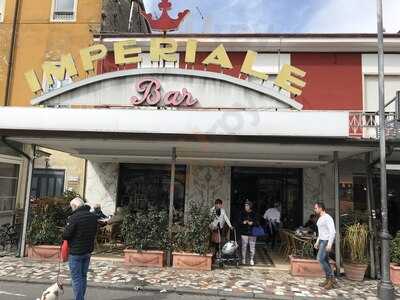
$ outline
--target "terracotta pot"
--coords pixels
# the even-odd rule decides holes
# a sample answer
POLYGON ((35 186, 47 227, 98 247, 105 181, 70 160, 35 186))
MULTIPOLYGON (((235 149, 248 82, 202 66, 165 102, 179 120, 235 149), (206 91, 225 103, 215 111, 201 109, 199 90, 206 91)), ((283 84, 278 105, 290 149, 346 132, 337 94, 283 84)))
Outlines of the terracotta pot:
POLYGON ((360 264, 346 263, 346 261, 343 265, 345 273, 346 278, 347 278, 354 281, 363 281, 368 265, 364 264, 360 264))
POLYGON ((34 246, 31 245, 27 247, 27 257, 30 259, 38 260, 53 261, 58 261, 60 256, 60 246, 42 245, 40 245, 34 246))
POLYGON ((165 253, 162 251, 142 251, 140 252, 136 250, 135 250, 128 249, 124 250, 124 262, 129 265, 135 266, 148 267, 163 267, 164 265, 164 261, 165 253))
POLYGON ((208 254, 204 256, 202 255, 191 253, 181 253, 173 252, 173 267, 176 268, 184 269, 201 270, 209 271, 211 270, 212 260, 212 254, 208 254))
POLYGON ((392 283, 396 285, 400 285, 400 265, 394 264, 390 264, 390 276, 392 283))
MULTIPOLYGON (((325 274, 321 267, 319 262, 317 260, 309 259, 295 258, 297 257, 290 256, 290 273, 292 276, 315 277, 323 277, 326 275, 325 274)), ((335 262, 331 260, 330 263, 333 271, 334 269, 335 271, 336 264, 335 266, 335 262)))

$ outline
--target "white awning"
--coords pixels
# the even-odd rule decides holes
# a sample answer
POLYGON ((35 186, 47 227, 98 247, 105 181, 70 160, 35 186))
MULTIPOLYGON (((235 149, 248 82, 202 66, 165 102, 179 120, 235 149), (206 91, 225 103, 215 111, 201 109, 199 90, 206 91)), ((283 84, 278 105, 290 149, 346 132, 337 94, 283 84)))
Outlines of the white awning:
POLYGON ((60 108, 14 107, 2 107, 0 111, 0 129, 40 131, 96 132, 130 133, 169 134, 214 135, 247 136, 270 136, 293 137, 337 137, 346 138, 349 134, 349 117, 348 112, 277 111, 277 112, 254 110, 180 110, 140 109, 82 109, 60 108))

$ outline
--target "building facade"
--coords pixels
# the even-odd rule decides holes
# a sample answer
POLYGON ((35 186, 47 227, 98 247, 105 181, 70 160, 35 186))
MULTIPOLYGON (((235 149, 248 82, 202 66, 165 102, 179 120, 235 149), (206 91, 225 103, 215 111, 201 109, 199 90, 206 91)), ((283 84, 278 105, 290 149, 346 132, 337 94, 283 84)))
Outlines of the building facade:
MULTIPOLYGON (((43 113, 55 112, 63 118, 80 107, 82 115, 101 127, 107 118, 132 117, 132 125, 126 119, 128 130, 115 123, 104 129, 111 134, 121 133, 120 139, 106 138, 101 140, 75 141, 73 137, 69 141, 41 140, 41 146, 63 151, 87 160, 85 196, 90 204, 101 203, 107 213, 112 214, 117 206, 132 204, 140 206, 168 204, 168 178, 172 150, 175 146, 182 176, 177 188, 179 206, 187 208, 191 201, 199 201, 210 204, 218 197, 224 199, 228 210, 238 211, 246 197, 257 203, 260 216, 274 200, 282 203, 288 226, 300 225, 308 217, 314 201, 324 201, 333 213, 335 195, 333 163, 334 152, 338 152, 340 181, 344 192, 350 188, 352 195, 355 176, 366 174, 365 154, 376 152, 376 129, 363 122, 367 114, 375 115, 377 108, 377 73, 374 35, 169 35, 170 39, 177 41, 177 49, 172 62, 158 63, 153 61, 149 52, 152 39, 158 37, 129 34, 103 34, 95 35, 95 40, 109 50, 106 56, 97 62, 97 76, 76 82, 33 99, 31 104, 48 107, 43 113), (135 92, 135 85, 150 78, 149 84, 160 85, 161 97, 171 91, 188 91, 196 101, 193 105, 148 104, 140 102, 140 86, 135 92), (293 66, 305 72, 301 95, 294 96, 275 85, 284 66, 293 66), (115 64, 114 43, 133 39, 141 51, 139 64, 115 64), (258 53, 253 69, 265 73, 270 77, 265 81, 241 72, 248 49, 258 53), (232 67, 222 69, 216 61, 208 65, 203 62, 222 43, 232 67), (187 42, 195 38, 198 43, 195 61, 189 64, 185 62, 187 42), (144 134, 151 142, 125 140, 131 134, 144 134), (181 134, 188 137, 187 141, 178 141, 181 134), (153 123, 144 122, 147 116, 153 123)), ((388 76, 386 96, 388 100, 394 97, 399 88, 400 63, 398 35, 386 36, 387 49, 386 60, 388 76)), ((16 139, 21 142, 34 142, 38 139, 16 139)), ((392 103, 387 111, 395 111, 392 103)), ((55 126, 54 130, 66 130, 55 126)))
MULTIPOLYGON (((253 201, 257 215, 261 218, 265 210, 276 203, 280 203, 284 227, 295 228, 307 220, 315 201, 323 201, 336 220, 354 210, 380 209, 377 200, 368 207, 368 194, 376 185, 377 131, 378 83, 376 35, 364 34, 167 34, 139 34, 128 32, 109 32, 105 29, 128 25, 145 30, 141 20, 116 23, 112 13, 103 13, 103 30, 91 36, 89 28, 95 17, 92 10, 75 39, 60 39, 49 27, 45 41, 35 44, 40 54, 29 62, 29 57, 18 53, 33 43, 32 27, 27 28, 27 41, 21 41, 16 51, 15 82, 28 78, 23 87, 12 89, 10 107, 0 108, 0 133, 4 142, 35 149, 36 180, 30 174, 28 167, 22 168, 27 183, 40 198, 41 182, 57 191, 57 182, 82 183, 78 188, 90 205, 101 204, 105 213, 113 214, 118 206, 132 206, 137 209, 159 208, 167 209, 171 200, 175 210, 184 217, 193 202, 211 206, 216 198, 223 199, 228 213, 235 221, 246 199, 253 201), (82 164, 76 171, 63 177, 56 171, 66 164, 63 155, 82 164), (63 151, 59 162, 47 160, 52 151, 63 151), (173 199, 169 195, 172 169, 175 177, 173 199), (56 62, 55 69, 40 68, 44 61, 56 62), (42 172, 51 165, 53 173, 44 178, 42 172), (48 90, 48 79, 55 81, 52 88, 48 90)), ((385 35, 385 62, 387 117, 394 127, 397 121, 395 96, 400 89, 400 34, 385 35)), ((395 182, 400 158, 396 150, 397 132, 388 128, 390 181, 395 182)), ((393 183, 388 190, 394 213, 400 203, 400 192, 393 183)), ((57 24, 57 29, 65 32, 70 24, 57 24)), ((21 163, 28 163, 16 149, 21 163)), ((393 218, 392 231, 398 227, 393 218)), ((140 4, 130 6, 136 12, 140 4)), ((377 197, 377 188, 370 195, 377 197)), ((78 5, 90 4, 79 0, 78 5)))
MULTIPOLYGON (((122 1, 117 2, 108 0, 58 0, 34 1, 0 0, 0 38, 2 42, 0 46, 0 106, 30 106, 31 92, 26 83, 24 74, 27 69, 40 68, 45 61, 55 66, 59 65, 60 56, 66 51, 78 55, 80 49, 93 44, 93 34, 101 32, 128 31, 128 25, 133 32, 149 31, 143 18, 139 18, 139 10, 144 8, 142 1, 122 1)), ((82 196, 84 192, 86 161, 56 150, 37 147, 37 155, 33 172, 32 197, 46 197, 61 196, 65 190, 72 190, 82 196)), ((71 78, 56 80, 51 86, 43 75, 39 80, 43 86, 43 91, 47 92, 61 87, 72 82, 71 78)), ((12 216, 12 210, 22 206, 8 203, 0 207, 0 211, 12 216)), ((23 185, 18 195, 24 198, 23 185)), ((8 222, 10 218, 4 218, 4 222, 8 222)), ((85 74, 85 77, 97 74, 85 74)), ((82 67, 78 66, 78 70, 82 71, 82 67)), ((73 80, 84 78, 79 76, 73 80)))

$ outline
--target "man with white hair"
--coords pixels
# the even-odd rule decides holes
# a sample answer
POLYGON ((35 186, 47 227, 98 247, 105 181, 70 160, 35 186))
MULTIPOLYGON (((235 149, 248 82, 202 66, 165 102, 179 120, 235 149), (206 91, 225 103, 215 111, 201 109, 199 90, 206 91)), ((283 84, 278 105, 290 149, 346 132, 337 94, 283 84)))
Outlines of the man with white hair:
POLYGON ((90 212, 90 207, 85 205, 84 201, 81 198, 77 197, 69 202, 72 209, 72 214, 68 219, 67 224, 64 230, 63 237, 64 240, 68 240, 69 246, 69 266, 71 275, 73 291, 75 296, 75 300, 84 300, 87 283, 87 276, 91 255, 94 249, 94 243, 97 230, 97 219, 95 215, 90 212))
POLYGON ((96 216, 98 220, 105 219, 107 219, 107 216, 102 212, 101 205, 97 203, 93 207, 93 209, 92 214, 93 212, 96 216))

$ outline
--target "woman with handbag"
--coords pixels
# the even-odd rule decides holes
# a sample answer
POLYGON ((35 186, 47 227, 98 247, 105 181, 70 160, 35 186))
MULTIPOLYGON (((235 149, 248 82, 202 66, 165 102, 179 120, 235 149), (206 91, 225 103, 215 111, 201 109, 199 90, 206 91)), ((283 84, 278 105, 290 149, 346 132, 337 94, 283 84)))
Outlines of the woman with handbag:
POLYGON ((254 264, 255 246, 257 237, 253 233, 253 228, 256 227, 257 222, 255 213, 252 209, 252 204, 250 201, 246 200, 244 207, 244 209, 241 213, 240 218, 240 227, 242 247, 242 265, 246 264, 247 245, 249 244, 250 250, 250 265, 253 266, 254 264))
POLYGON ((213 218, 213 222, 209 225, 212 232, 211 239, 214 245, 215 249, 215 255, 218 251, 221 243, 225 241, 226 232, 225 234, 226 225, 231 229, 233 228, 224 208, 223 207, 223 202, 220 198, 215 200, 215 205, 211 208, 210 212, 213 218))

